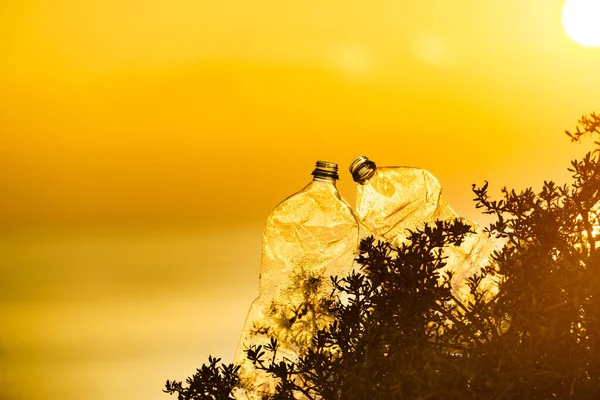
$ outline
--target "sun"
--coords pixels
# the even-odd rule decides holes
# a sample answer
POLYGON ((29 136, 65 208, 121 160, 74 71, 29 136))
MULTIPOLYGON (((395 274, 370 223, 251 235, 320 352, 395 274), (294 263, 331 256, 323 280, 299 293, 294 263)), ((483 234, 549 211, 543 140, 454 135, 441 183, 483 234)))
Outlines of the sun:
POLYGON ((563 25, 567 33, 572 39, 581 44, 587 46, 600 46, 600 0, 567 0, 563 8, 562 19, 563 25))

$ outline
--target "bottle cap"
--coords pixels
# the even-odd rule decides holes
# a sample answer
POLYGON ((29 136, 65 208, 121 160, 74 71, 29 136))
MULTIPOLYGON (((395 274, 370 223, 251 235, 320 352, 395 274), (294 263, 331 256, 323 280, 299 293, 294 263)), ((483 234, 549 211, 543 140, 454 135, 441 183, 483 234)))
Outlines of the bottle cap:
POLYGON ((349 169, 354 181, 362 185, 375 174, 376 168, 376 164, 365 156, 359 156, 352 162, 349 169))
POLYGON ((335 163, 324 161, 316 161, 316 167, 312 173, 315 179, 319 179, 332 180, 334 181, 339 179, 338 170, 338 165, 335 163))

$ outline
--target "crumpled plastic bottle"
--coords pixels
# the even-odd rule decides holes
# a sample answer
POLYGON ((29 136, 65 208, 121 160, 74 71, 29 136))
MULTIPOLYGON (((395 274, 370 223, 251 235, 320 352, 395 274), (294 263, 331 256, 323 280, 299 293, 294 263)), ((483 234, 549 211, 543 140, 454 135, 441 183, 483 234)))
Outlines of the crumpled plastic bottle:
POLYGON ((245 323, 234 361, 242 366, 240 372, 242 383, 247 380, 247 389, 235 392, 236 399, 246 398, 253 399, 273 393, 275 386, 273 379, 262 371, 257 370, 247 358, 245 350, 252 345, 267 344, 269 336, 277 338, 279 346, 277 359, 284 357, 292 361, 296 360, 300 352, 310 344, 313 333, 327 325, 331 320, 327 313, 332 291, 330 275, 346 276, 352 268, 358 245, 358 222, 350 206, 340 195, 336 186, 338 165, 334 163, 318 161, 313 172, 313 181, 301 190, 283 201, 272 211, 267 220, 263 235, 261 268, 259 286, 259 296, 252 304, 245 323))
MULTIPOLYGON (((465 279, 489 264, 491 255, 496 248, 495 243, 476 223, 461 217, 446 203, 441 194, 442 188, 438 180, 426 170, 412 167, 377 167, 375 163, 363 155, 351 162, 350 171, 357 185, 355 213, 364 227, 366 234, 400 247, 406 238, 407 231, 423 227, 426 222, 430 224, 438 220, 451 220, 458 219, 470 226, 473 233, 467 235, 460 247, 452 246, 444 250, 447 264, 444 270, 450 270, 454 272, 452 284, 455 295, 462 300, 467 300, 469 292, 465 279)), ((487 278, 482 285, 492 294, 496 289, 494 282, 487 278)))

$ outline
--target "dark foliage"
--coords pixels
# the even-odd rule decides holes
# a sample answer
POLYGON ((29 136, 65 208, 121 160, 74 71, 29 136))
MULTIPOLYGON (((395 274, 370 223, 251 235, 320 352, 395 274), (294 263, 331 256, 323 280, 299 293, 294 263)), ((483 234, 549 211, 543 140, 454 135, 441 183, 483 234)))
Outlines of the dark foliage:
MULTIPOLYGON (((486 230, 491 236, 503 240, 505 246, 495 253, 493 263, 468 279, 471 296, 463 303, 452 295, 451 272, 441 273, 445 264, 442 248, 459 244, 470 228, 460 222, 440 222, 411 233, 406 243, 399 248, 368 238, 361 242, 358 261, 362 270, 345 277, 332 277, 334 289, 332 310, 333 324, 317 331, 307 352, 295 363, 277 358, 277 339, 264 346, 251 346, 247 353, 249 359, 279 381, 274 399, 292 399, 301 396, 312 399, 600 399, 600 265, 597 239, 600 231, 600 142, 596 141, 597 149, 571 164, 573 180, 570 185, 558 186, 550 181, 537 193, 530 189, 518 192, 504 188, 500 200, 489 199, 488 184, 474 188, 476 207, 497 219, 486 230), (497 295, 487 292, 482 282, 493 278, 499 285, 497 295)), ((179 399, 228 399, 237 382, 237 370, 232 366, 216 367, 217 360, 211 359, 183 387, 181 382, 167 383, 167 393, 179 393, 179 399)), ((576 142, 586 135, 600 134, 600 116, 593 113, 582 118, 575 133, 566 133, 576 142)))
POLYGON ((231 393, 234 387, 238 384, 239 380, 238 373, 239 367, 232 364, 226 365, 224 364, 218 365, 221 359, 209 357, 209 365, 204 364, 192 377, 186 379, 187 386, 183 386, 181 381, 167 381, 165 392, 171 394, 178 393, 178 400, 226 400, 233 399, 231 393))

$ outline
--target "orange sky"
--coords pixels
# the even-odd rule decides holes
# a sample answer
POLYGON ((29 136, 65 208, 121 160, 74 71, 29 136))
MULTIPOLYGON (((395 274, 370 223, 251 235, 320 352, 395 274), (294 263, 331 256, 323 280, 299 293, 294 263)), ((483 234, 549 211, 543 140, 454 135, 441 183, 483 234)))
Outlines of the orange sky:
POLYGON ((81 223, 96 222, 159 221, 215 224, 224 219, 261 221, 278 201, 304 184, 317 158, 338 162, 342 168, 341 194, 353 200, 353 185, 345 172, 351 159, 364 153, 382 165, 412 165, 429 169, 440 179, 453 206, 466 213, 471 207, 470 184, 487 178, 497 185, 527 185, 562 174, 566 161, 578 152, 561 132, 572 127, 579 116, 598 107, 600 58, 598 50, 577 45, 566 37, 560 23, 561 1, 422 2, 406 4, 395 1, 354 2, 194 1, 106 1, 101 3, 37 0, 2 5, 0 31, 3 44, 0 83, 0 128, 3 138, 0 161, 0 220, 11 224, 66 221, 81 223))
POLYGON ((551 179, 567 181, 569 160, 582 155, 592 144, 574 145, 564 134, 582 114, 600 110, 600 48, 588 48, 570 41, 561 25, 562 0, 355 1, 109 0, 103 1, 25 0, 0 2, 0 318, 12 331, 0 330, 0 398, 38 400, 81 398, 80 390, 87 393, 86 399, 167 399, 160 391, 165 378, 183 379, 211 355, 231 357, 248 307, 256 294, 262 224, 273 206, 308 183, 316 160, 340 163, 340 192, 352 205, 355 188, 347 169, 354 157, 364 154, 381 165, 408 165, 428 169, 441 181, 446 199, 459 214, 483 222, 472 202, 471 184, 489 180, 493 194, 502 186, 521 188, 551 179), (75 377, 71 387, 61 382, 66 375, 75 377))

